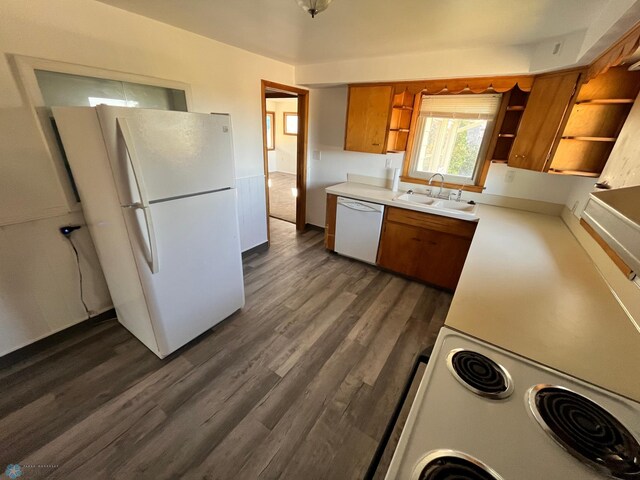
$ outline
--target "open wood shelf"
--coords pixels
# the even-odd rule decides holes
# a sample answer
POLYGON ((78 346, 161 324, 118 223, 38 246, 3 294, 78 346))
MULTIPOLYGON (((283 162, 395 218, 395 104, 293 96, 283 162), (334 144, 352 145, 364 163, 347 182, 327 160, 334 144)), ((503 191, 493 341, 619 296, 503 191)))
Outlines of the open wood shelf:
POLYGON ((614 67, 584 83, 579 84, 576 100, 570 111, 549 167, 550 173, 591 177, 598 177, 604 168, 622 127, 640 90, 640 72, 631 72, 623 67, 614 67))
POLYGON ((575 105, 603 105, 624 104, 633 104, 636 99, 622 98, 617 98, 615 99, 592 99, 577 101, 575 105))
POLYGON ((563 136, 562 139, 567 140, 589 141, 596 142, 615 142, 617 139, 617 137, 605 137, 583 136, 563 136))
POLYGON ((600 172, 593 172, 577 170, 568 170, 550 169, 548 173, 552 174, 567 175, 580 176, 587 177, 596 178, 600 176, 600 172))
POLYGON ((503 164, 507 164, 508 162, 508 160, 504 159, 492 159, 490 160, 492 163, 503 164))

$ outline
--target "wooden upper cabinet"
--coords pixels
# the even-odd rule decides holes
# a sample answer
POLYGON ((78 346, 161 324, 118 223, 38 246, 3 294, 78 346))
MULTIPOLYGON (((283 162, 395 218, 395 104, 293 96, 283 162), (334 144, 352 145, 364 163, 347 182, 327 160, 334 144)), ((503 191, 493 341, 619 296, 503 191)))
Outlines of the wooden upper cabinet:
POLYGON ((390 86, 350 86, 349 91, 347 113, 345 143, 345 150, 380 154, 385 153, 392 108, 392 104, 394 89, 390 86))
POLYGON ((565 118, 575 93, 581 71, 572 71, 563 73, 544 75, 536 78, 526 104, 514 143, 509 154, 508 166, 538 171, 545 171, 549 159, 559 136, 559 132, 564 126, 565 118))
POLYGON ((556 150, 548 167, 550 173, 599 177, 607 163, 640 89, 640 71, 629 71, 624 67, 614 67, 587 82, 581 84, 565 125, 556 150))

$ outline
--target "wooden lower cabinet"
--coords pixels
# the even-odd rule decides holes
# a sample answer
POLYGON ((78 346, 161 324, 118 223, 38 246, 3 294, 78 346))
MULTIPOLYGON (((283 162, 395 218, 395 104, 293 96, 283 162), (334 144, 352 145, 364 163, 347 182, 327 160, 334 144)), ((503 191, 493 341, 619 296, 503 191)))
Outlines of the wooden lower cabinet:
POLYGON ((377 263, 381 267, 417 280, 452 290, 456 287, 477 225, 476 223, 430 214, 388 207, 385 214, 380 241, 377 263))
POLYGON ((336 215, 337 213, 337 196, 332 194, 327 194, 326 201, 325 239, 324 240, 325 248, 333 252, 335 248, 336 215))

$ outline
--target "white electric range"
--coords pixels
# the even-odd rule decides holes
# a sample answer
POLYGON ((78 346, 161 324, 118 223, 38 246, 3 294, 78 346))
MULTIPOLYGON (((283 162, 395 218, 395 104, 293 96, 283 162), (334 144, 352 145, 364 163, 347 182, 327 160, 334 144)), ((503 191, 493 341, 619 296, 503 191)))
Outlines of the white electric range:
MULTIPOLYGON (((640 479, 640 404, 631 401, 478 340, 445 327, 440 332, 415 398, 385 479, 422 480, 467 479, 499 480, 640 479)), ((637 376, 628 381, 640 381, 637 376)))

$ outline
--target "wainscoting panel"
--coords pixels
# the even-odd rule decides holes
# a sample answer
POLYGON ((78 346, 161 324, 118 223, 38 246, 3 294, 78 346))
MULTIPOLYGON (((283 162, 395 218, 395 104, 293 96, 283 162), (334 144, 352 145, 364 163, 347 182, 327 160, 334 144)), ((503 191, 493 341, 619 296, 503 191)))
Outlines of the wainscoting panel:
POLYGON ((258 175, 256 176, 237 178, 236 182, 238 197, 239 222, 240 228, 241 248, 243 252, 263 243, 267 241, 266 209, 264 175, 258 175))

